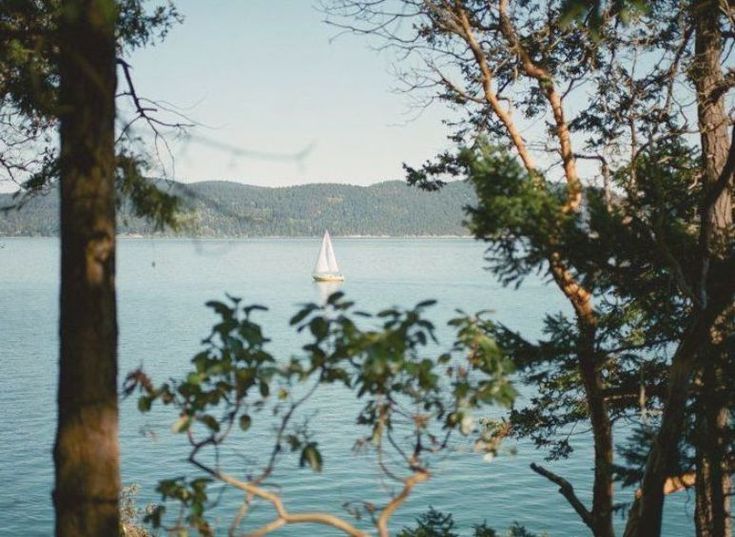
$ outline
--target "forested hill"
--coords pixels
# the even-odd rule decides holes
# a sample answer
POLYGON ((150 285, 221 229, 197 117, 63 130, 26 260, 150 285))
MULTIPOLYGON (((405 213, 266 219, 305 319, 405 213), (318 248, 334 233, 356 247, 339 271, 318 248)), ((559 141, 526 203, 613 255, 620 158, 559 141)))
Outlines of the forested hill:
MULTIPOLYGON (((326 228, 335 235, 414 236, 465 235, 467 231, 462 225, 464 215, 463 207, 475 201, 474 193, 468 184, 460 182, 449 183, 440 192, 425 192, 398 181, 385 182, 365 187, 341 184, 316 184, 277 188, 249 186, 230 182, 212 181, 185 185, 173 184, 168 187, 183 198, 187 210, 184 216, 185 225, 178 235, 209 237, 306 236, 320 235, 326 228)), ((34 198, 18 211, 0 212, 0 236, 48 236, 58 234, 58 193, 54 192, 34 198)), ((127 209, 120 210, 119 233, 148 235, 153 232, 152 226, 142 219, 133 217, 127 209)), ((10 194, 0 194, 0 208, 13 203, 10 194)))

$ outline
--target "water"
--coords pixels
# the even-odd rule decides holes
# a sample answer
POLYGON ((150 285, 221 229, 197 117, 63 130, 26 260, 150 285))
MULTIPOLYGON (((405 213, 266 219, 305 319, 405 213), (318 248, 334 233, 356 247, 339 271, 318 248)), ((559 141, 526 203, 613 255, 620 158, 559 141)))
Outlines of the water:
MULTIPOLYGON (((273 239, 218 241, 124 239, 119 241, 118 282, 121 374, 141 365, 159 382, 184 370, 215 319, 203 302, 229 293, 271 308, 259 318, 273 341, 271 352, 284 358, 298 352, 299 341, 287 322, 300 303, 320 300, 319 288, 310 282, 309 273, 319 247, 319 239, 273 239)), ((53 513, 50 497, 53 478, 51 451, 54 433, 57 346, 58 244, 55 239, 0 239, 0 365, 3 374, 0 407, 0 535, 51 536, 53 513)), ((462 239, 335 239, 333 244, 347 280, 341 289, 363 309, 375 311, 390 305, 410 306, 426 298, 439 299, 429 316, 439 324, 450 318, 457 307, 469 312, 491 308, 496 318, 530 336, 538 335, 543 313, 568 309, 555 288, 532 279, 517 291, 500 287, 482 267, 483 245, 462 239)), ((432 480, 419 486, 393 519, 394 530, 407 525, 430 505, 453 514, 463 535, 470 535, 472 525, 484 521, 501 531, 517 520, 531 530, 558 536, 589 535, 584 526, 553 485, 527 468, 531 461, 543 463, 543 454, 522 442, 516 455, 505 454, 489 464, 466 449, 436 464, 432 480)), ((380 503, 386 500, 386 487, 369 456, 352 454, 351 448, 357 435, 352 425, 354 405, 343 392, 326 389, 314 399, 319 411, 312 422, 325 455, 325 470, 321 476, 299 468, 292 457, 284 459, 274 479, 281 485, 286 506, 292 513, 313 508, 343 515, 342 502, 362 499, 380 503)), ((140 416, 132 399, 121 404, 122 481, 141 485, 140 504, 158 500, 153 488, 158 478, 197 474, 185 461, 185 440, 169 431, 175 417, 166 411, 140 416)), ((579 437, 575 458, 547 466, 571 481, 583 501, 589 504, 592 460, 589 439, 579 437)), ((684 492, 667 500, 664 535, 676 537, 694 534, 691 519, 693 500, 684 492)), ((219 535, 224 535, 240 496, 226 493, 214 513, 219 535)), ((265 444, 257 434, 252 441, 234 443, 228 456, 235 461, 235 452, 250 456, 265 444)), ((322 526, 304 526, 281 529, 276 535, 335 535, 322 526)), ((270 506, 260 503, 249 518, 250 529, 269 520, 272 514, 270 506)), ((630 492, 625 490, 617 499, 629 502, 630 492)), ((449 344, 447 330, 439 330, 445 344, 449 344)))

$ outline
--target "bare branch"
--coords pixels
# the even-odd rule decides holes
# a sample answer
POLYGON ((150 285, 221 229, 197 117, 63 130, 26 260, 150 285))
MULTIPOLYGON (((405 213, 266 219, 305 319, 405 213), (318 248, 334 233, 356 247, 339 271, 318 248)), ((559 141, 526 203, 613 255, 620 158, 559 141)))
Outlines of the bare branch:
POLYGON ((578 210, 582 200, 582 187, 577 172, 568 125, 565 118, 562 103, 562 98, 556 89, 551 76, 545 69, 535 64, 523 46, 511 22, 507 11, 508 5, 508 0, 499 0, 500 31, 516 52, 527 75, 537 80, 540 88, 546 97, 551 107, 556 125, 556 133, 560 146, 560 151, 564 165, 565 176, 568 184, 568 199, 564 208, 565 212, 572 212, 578 210))
POLYGON ((535 472, 560 486, 559 491, 574 509, 588 527, 594 530, 594 525, 591 513, 578 498, 575 493, 572 485, 565 479, 537 464, 531 462, 530 468, 535 472))
POLYGON ((430 475, 427 471, 421 469, 417 469, 414 474, 404 480, 404 486, 400 493, 392 499, 386 507, 382 511, 377 521, 377 525, 379 537, 389 537, 388 526, 388 521, 393 514, 407 498, 410 494, 412 490, 416 485, 429 479, 430 475))
POLYGON ((459 24, 454 24, 450 26, 461 37, 466 41, 481 72, 482 85, 485 98, 495 114, 505 127, 525 167, 530 174, 536 175, 536 165, 519 130, 511 118, 510 113, 503 109, 496 94, 492 88, 493 76, 486 57, 472 30, 466 11, 459 4, 456 8, 456 14, 459 24))
POLYGON ((277 514, 277 518, 253 532, 249 533, 247 537, 262 537, 287 524, 314 523, 329 526, 342 531, 351 537, 369 537, 369 535, 356 528, 348 522, 336 516, 327 513, 319 512, 298 513, 294 514, 288 512, 283 504, 280 496, 250 482, 240 481, 229 475, 209 467, 199 462, 194 454, 189 458, 190 462, 208 474, 229 485, 267 501, 272 504, 277 514))

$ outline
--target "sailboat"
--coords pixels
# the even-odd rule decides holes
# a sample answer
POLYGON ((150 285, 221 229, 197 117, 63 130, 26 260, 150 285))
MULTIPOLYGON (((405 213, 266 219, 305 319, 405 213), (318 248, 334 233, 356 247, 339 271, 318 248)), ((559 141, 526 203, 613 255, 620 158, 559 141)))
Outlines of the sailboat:
POLYGON ((332 245, 329 233, 325 231, 322 243, 312 275, 315 281, 326 282, 343 281, 344 277, 339 270, 332 245))

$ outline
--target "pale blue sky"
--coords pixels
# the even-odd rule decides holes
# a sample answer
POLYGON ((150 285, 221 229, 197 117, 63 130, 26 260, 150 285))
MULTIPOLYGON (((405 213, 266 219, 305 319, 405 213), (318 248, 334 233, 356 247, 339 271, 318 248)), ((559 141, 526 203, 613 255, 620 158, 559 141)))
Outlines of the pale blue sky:
POLYGON ((301 165, 242 157, 193 142, 177 145, 175 169, 176 179, 188 181, 222 179, 267 186, 277 186, 315 182, 342 182, 365 184, 391 179, 402 179, 401 162, 418 164, 448 146, 441 120, 448 112, 439 106, 424 112, 419 119, 407 122, 410 105, 409 97, 391 91, 397 84, 390 70, 394 55, 376 52, 362 36, 346 35, 329 42, 339 31, 321 22, 324 17, 310 0, 176 0, 176 4, 187 20, 173 29, 164 43, 135 53, 130 57, 139 93, 151 98, 167 100, 207 127, 195 129, 194 134, 252 151, 294 153, 314 143, 314 147, 301 165))

